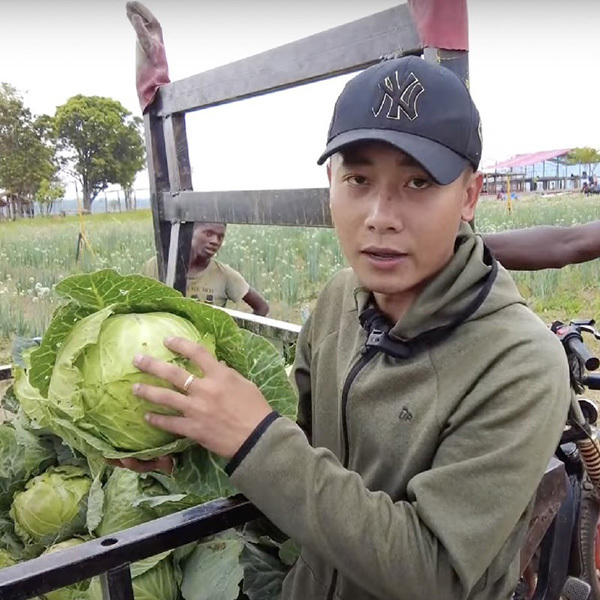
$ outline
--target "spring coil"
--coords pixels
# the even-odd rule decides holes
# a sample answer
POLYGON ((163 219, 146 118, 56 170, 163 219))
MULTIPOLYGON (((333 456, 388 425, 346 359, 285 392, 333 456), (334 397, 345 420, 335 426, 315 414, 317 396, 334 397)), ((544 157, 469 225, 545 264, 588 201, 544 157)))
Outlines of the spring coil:
POLYGON ((593 439, 587 439, 576 442, 579 450, 582 461, 589 478, 594 487, 596 493, 600 498, 600 444, 594 432, 591 437, 593 439))

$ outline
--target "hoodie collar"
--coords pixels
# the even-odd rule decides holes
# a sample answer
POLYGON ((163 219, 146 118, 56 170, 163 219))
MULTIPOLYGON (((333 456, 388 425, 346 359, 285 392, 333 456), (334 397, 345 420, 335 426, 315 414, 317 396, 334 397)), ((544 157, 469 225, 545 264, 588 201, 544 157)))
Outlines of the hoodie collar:
MULTIPOLYGON (((481 306, 492 286, 497 269, 497 264, 485 247, 480 237, 475 235, 468 223, 462 223, 456 239, 454 255, 446 266, 423 290, 402 318, 390 329, 390 337, 401 340, 409 340, 432 330, 443 330, 457 325, 471 316, 481 306)), ((373 294, 361 286, 353 291, 359 316, 366 308, 374 305, 373 294)))

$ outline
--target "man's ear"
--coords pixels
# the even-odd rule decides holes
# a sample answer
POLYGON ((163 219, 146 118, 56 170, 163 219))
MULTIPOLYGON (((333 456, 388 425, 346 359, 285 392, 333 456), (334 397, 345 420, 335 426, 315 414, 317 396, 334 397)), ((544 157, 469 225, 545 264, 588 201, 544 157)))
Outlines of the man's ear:
POLYGON ((468 222, 472 222, 474 218, 476 208, 483 185, 483 174, 480 172, 476 172, 469 175, 465 191, 465 196, 461 213, 461 220, 468 222))
POLYGON ((332 171, 331 162, 330 158, 327 162, 326 167, 327 175, 329 184, 331 185, 332 171))

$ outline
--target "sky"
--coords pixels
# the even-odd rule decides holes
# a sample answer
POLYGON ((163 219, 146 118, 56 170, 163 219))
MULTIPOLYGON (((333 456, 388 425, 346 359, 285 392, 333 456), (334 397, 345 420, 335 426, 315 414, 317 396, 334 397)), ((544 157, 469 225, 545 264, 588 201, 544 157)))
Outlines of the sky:
MULTIPOLYGON (((600 0, 468 0, 471 92, 483 118, 483 165, 526 152, 584 146, 600 147, 600 120, 597 113, 600 95, 600 0)), ((141 115, 135 89, 135 34, 125 14, 125 0, 0 0, 0 82, 9 82, 24 93, 26 104, 37 114, 53 114, 57 106, 76 94, 109 96, 120 101, 132 114, 141 115)), ((315 164, 323 148, 334 102, 349 76, 339 78, 187 115, 187 124, 194 188, 200 190, 323 187, 327 185, 324 168, 315 164)), ((395 0, 148 0, 144 2, 162 24, 171 79, 176 80, 228 63, 362 17, 402 2, 395 0)), ((135 188, 148 188, 147 172, 140 173, 135 188)))

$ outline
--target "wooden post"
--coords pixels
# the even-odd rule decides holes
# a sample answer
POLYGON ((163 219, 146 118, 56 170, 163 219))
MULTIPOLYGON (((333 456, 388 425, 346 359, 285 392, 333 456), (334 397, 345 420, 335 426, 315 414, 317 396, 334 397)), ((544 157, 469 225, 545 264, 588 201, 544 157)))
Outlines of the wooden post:
POLYGON ((545 179, 545 162, 547 161, 543 161, 542 166, 543 164, 543 175, 542 173, 543 181, 542 186, 544 192, 547 188, 547 183, 545 179))

